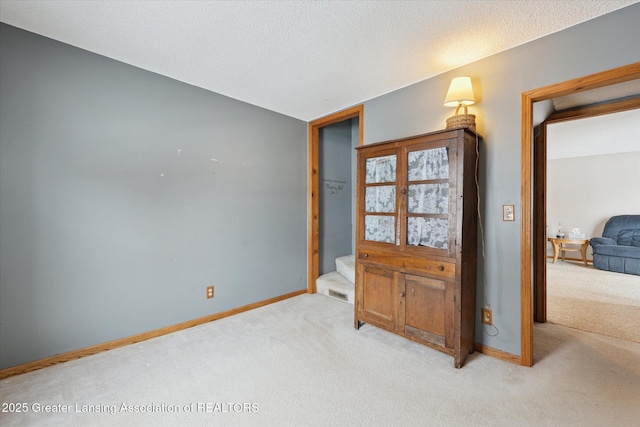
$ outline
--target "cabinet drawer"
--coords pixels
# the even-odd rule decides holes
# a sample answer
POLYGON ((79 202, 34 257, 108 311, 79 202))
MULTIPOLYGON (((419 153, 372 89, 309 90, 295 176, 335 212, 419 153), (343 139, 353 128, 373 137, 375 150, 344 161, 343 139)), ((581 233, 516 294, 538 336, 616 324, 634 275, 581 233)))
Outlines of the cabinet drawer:
POLYGON ((434 275, 449 278, 454 278, 456 272, 455 263, 439 261, 438 260, 410 257, 400 254, 393 254, 370 251, 360 251, 358 254, 358 260, 364 262, 369 262, 379 264, 383 264, 388 267, 397 269, 403 272, 409 273, 414 272, 414 273, 434 275))
POLYGON ((451 278, 455 278, 455 263, 445 262, 427 259, 409 257, 405 259, 405 269, 408 271, 413 271, 430 274, 451 278))

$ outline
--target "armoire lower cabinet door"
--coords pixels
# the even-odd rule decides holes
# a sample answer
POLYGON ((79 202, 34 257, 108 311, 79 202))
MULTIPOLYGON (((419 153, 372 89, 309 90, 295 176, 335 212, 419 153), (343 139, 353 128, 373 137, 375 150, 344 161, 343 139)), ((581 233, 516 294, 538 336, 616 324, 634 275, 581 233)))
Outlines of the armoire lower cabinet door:
POLYGON ((396 315, 396 302, 395 291, 397 287, 396 273, 392 270, 365 265, 360 265, 360 273, 362 280, 362 285, 358 290, 361 294, 358 299, 359 305, 357 306, 363 320, 391 329, 395 327, 396 315))
POLYGON ((453 328, 453 319, 451 310, 454 306, 454 294, 451 283, 444 281, 407 274, 403 276, 405 293, 405 323, 404 330, 405 334, 430 343, 445 347, 451 348, 452 344, 450 338, 453 328))

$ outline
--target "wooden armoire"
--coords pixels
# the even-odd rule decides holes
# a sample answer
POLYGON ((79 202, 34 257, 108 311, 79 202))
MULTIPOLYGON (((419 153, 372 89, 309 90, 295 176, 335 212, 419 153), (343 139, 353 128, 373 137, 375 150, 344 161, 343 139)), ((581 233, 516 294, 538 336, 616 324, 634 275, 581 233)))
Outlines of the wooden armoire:
POLYGON ((357 182, 355 328, 368 323, 431 347, 453 356, 455 368, 461 367, 474 347, 478 208, 477 167, 479 136, 467 127, 446 130, 358 147, 357 182))

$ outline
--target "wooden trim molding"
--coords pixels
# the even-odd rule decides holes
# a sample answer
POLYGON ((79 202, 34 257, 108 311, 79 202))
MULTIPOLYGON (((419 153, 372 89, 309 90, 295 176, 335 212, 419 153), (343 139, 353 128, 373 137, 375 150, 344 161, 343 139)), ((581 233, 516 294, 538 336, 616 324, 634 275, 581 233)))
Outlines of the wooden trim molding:
POLYGON ((488 356, 492 357, 508 362, 516 364, 520 364, 520 357, 510 353, 476 342, 474 345, 475 350, 488 356))
POLYGON ((319 129, 323 127, 356 117, 359 119, 359 137, 358 146, 363 145, 363 115, 364 109, 363 105, 359 105, 310 122, 308 126, 308 185, 307 208, 308 215, 307 226, 308 246, 307 250, 308 256, 307 264, 308 280, 307 288, 309 293, 316 293, 316 288, 315 282, 319 275, 319 163, 319 129))
POLYGON ((308 257, 307 264, 307 272, 308 276, 307 285, 308 293, 316 293, 316 286, 315 282, 318 276, 319 266, 319 162, 319 150, 318 146, 319 136, 319 126, 309 123, 308 138, 308 155, 309 159, 308 174, 307 213, 308 217, 307 222, 308 257))
POLYGON ((534 102, 555 98, 598 88, 637 79, 640 79, 640 62, 636 62, 628 65, 574 79, 525 92, 526 96, 534 102))
POLYGON ((640 79, 640 61, 625 66, 563 82, 536 89, 522 93, 521 102, 521 208, 522 212, 521 245, 521 355, 518 362, 525 366, 532 366, 533 362, 533 266, 534 261, 533 252, 533 226, 534 222, 533 211, 533 146, 533 103, 584 91, 633 80, 640 79))
POLYGON ((51 366, 61 363, 106 351, 158 337, 227 317, 247 311, 306 293, 307 289, 303 289, 286 294, 232 309, 199 318, 174 325, 127 337, 84 348, 38 360, 13 367, 0 370, 0 379, 2 379, 51 366))
POLYGON ((534 225, 533 235, 534 259, 533 282, 535 291, 533 292, 534 304, 534 322, 546 322, 546 276, 547 272, 546 265, 546 261, 547 241, 546 236, 547 230, 546 225, 546 221, 547 173, 546 169, 547 165, 547 127, 544 121, 539 128, 539 132, 537 137, 534 141, 533 151, 534 155, 533 161, 535 165, 533 169, 534 178, 534 187, 532 191, 535 193, 533 200, 534 205, 532 214, 534 215, 533 223, 534 225), (544 263, 539 261, 544 259, 544 263))
POLYGON ((532 231, 533 227, 532 204, 532 180, 533 158, 532 154, 533 132, 533 99, 528 93, 522 93, 522 117, 521 136, 522 140, 521 159, 521 209, 522 213, 521 238, 521 354, 519 362, 525 366, 532 366, 533 362, 533 300, 532 293, 533 273, 532 269, 533 257, 533 250, 532 231))
POLYGON ((578 107, 553 113, 544 122, 546 125, 556 123, 610 114, 637 109, 640 108, 640 96, 633 98, 607 103, 589 106, 578 107))

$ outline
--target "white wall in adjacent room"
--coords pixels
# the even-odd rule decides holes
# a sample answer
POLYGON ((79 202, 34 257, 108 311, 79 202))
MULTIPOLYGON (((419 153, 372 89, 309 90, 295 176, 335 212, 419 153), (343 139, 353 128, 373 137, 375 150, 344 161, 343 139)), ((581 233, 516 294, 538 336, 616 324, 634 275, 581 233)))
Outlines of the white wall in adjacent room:
MULTIPOLYGON (((640 109, 626 112, 556 124, 548 126, 547 201, 547 236, 556 235, 559 221, 563 222, 566 235, 577 226, 587 237, 601 236, 605 223, 611 216, 625 214, 640 214, 640 131, 637 125, 640 121, 640 109)), ((546 252, 551 253, 550 244, 546 252)))

